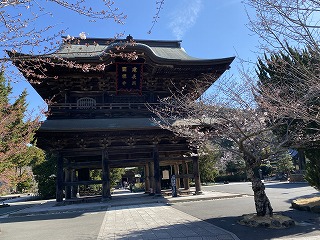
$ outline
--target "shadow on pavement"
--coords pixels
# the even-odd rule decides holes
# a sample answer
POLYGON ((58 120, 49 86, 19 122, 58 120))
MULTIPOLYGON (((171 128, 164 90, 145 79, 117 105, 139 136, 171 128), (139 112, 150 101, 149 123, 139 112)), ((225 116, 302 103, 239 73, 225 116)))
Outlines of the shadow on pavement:
POLYGON ((93 202, 83 202, 75 204, 57 205, 54 200, 47 201, 26 202, 14 203, 18 205, 11 205, 5 208, 0 208, 0 223, 6 223, 32 221, 37 221, 57 219, 62 219, 75 218, 87 213, 94 212, 103 212, 114 206, 126 206, 129 208, 139 208, 139 204, 154 204, 160 203, 164 204, 169 201, 162 196, 151 196, 147 194, 138 193, 122 192, 124 193, 112 195, 112 198, 101 202, 101 197, 97 198, 97 201, 93 202), (9 214, 9 217, 6 216, 9 214))
POLYGON ((0 223, 11 223, 20 222, 39 221, 47 220, 62 219, 69 219, 76 218, 86 213, 87 213, 87 211, 84 211, 80 212, 71 212, 59 214, 60 213, 50 214, 36 215, 20 216, 5 218, 0 218, 0 223))
POLYGON ((268 188, 272 188, 287 189, 298 188, 305 187, 309 187, 309 184, 304 182, 292 183, 294 182, 285 182, 273 183, 265 182, 265 187, 268 188))
POLYGON ((297 236, 305 237, 306 235, 315 236, 319 236, 320 232, 320 223, 319 219, 320 215, 308 212, 303 212, 296 210, 291 210, 284 212, 275 214, 281 214, 290 217, 296 221, 296 226, 290 228, 284 229, 274 229, 259 227, 255 228, 241 225, 236 222, 241 219, 241 216, 237 217, 225 217, 206 219, 205 221, 229 231, 232 232, 240 238, 240 240, 256 239, 263 240, 269 240, 275 238, 297 236))
POLYGON ((181 224, 178 223, 174 224, 164 224, 160 226, 156 226, 152 227, 150 225, 145 229, 138 229, 134 227, 130 228, 126 231, 122 231, 115 230, 119 233, 114 235, 109 233, 106 238, 101 237, 101 239, 138 239, 194 239, 219 239, 230 240, 237 239, 232 237, 227 233, 217 227, 210 224, 205 224, 201 221, 196 222, 192 222, 181 224))
POLYGON ((320 197, 320 193, 312 193, 314 194, 309 194, 303 195, 293 198, 291 198, 285 201, 291 204, 293 200, 294 200, 302 198, 309 198, 316 197, 320 197))

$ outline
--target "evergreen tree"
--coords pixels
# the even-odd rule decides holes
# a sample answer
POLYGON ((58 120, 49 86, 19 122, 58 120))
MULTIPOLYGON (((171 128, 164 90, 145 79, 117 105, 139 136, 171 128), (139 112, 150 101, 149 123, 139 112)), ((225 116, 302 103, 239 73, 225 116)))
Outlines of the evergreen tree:
POLYGON ((30 117, 26 116, 26 107, 27 109, 26 98, 27 94, 24 90, 19 97, 11 104, 9 100, 12 90, 11 86, 6 81, 2 72, 0 75, 0 173, 4 172, 8 168, 13 167, 11 160, 13 156, 20 153, 24 153, 27 149, 28 145, 32 140, 34 133, 37 128, 39 123, 37 118, 32 120, 30 117))
POLYGON ((320 190, 320 150, 318 149, 309 149, 305 152, 308 160, 307 163, 305 178, 311 186, 313 186, 315 189, 320 190))
MULTIPOLYGON (((15 189, 15 192, 21 193, 21 192, 30 190, 34 185, 34 177, 32 171, 32 166, 36 165, 44 161, 45 157, 45 153, 40 149, 34 146, 28 146, 25 152, 18 153, 12 156, 9 161, 11 168, 9 178, 9 183, 12 189, 15 189)), ((8 168, 6 172, 7 175, 8 168)))
POLYGON ((316 152, 320 152, 320 129, 319 114, 320 100, 318 92, 310 82, 313 77, 319 74, 320 57, 319 53, 309 48, 302 50, 293 49, 287 46, 286 53, 281 52, 272 54, 270 57, 265 56, 265 59, 260 59, 258 65, 259 87, 261 96, 257 97, 263 107, 275 117, 285 117, 291 126, 289 129, 279 128, 275 132, 278 136, 290 134, 291 138, 287 145, 293 148, 304 150, 309 159, 309 166, 306 172, 306 180, 314 187, 319 189, 319 183, 320 173, 317 168, 320 164, 320 160, 316 152))
POLYGON ((3 73, 0 73, 0 184, 0 192, 16 191, 18 186, 22 190, 31 186, 30 183, 32 176, 30 169, 22 168, 30 164, 25 161, 32 161, 27 157, 28 150, 30 150, 30 142, 32 141, 34 133, 39 124, 38 118, 32 119, 27 116, 26 91, 22 92, 19 97, 12 102, 10 99, 12 93, 12 89, 9 83, 5 79, 3 73))
POLYGON ((277 162, 276 167, 277 165, 277 170, 278 172, 283 174, 287 174, 288 177, 290 172, 291 171, 295 168, 294 167, 291 155, 288 153, 286 153, 281 156, 277 162))
POLYGON ((56 156, 52 154, 47 154, 42 160, 33 165, 32 170, 35 176, 35 179, 38 184, 38 195, 44 199, 55 198, 56 192, 56 175, 55 175, 57 170, 56 165, 57 159, 56 161, 56 156))
POLYGON ((200 152, 199 161, 199 169, 201 174, 200 175, 201 182, 214 182, 214 181, 218 174, 218 171, 216 167, 217 158, 219 157, 220 153, 217 149, 212 150, 207 147, 203 147, 200 152))

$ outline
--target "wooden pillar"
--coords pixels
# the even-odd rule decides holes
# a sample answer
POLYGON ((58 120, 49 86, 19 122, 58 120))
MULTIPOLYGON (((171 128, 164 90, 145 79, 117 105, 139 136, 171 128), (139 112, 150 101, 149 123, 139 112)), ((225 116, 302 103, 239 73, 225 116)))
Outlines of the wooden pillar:
POLYGON ((56 187, 56 201, 58 202, 62 202, 63 200, 63 187, 64 183, 63 174, 63 156, 60 152, 58 155, 57 164, 57 170, 56 187))
MULTIPOLYGON (((179 164, 174 164, 174 171, 176 176, 178 175, 180 175, 179 168, 179 164)), ((180 178, 178 178, 176 177, 176 186, 178 190, 180 187, 180 178)))
MULTIPOLYGON (((183 178, 184 188, 186 190, 188 190, 190 187, 189 182, 189 178, 183 178)), ((186 162, 185 161, 182 165, 183 174, 188 174, 188 163, 186 162)))
POLYGON ((111 198, 111 193, 110 176, 110 171, 108 163, 108 155, 106 150, 103 150, 102 153, 102 199, 106 199, 111 198))
POLYGON ((155 187, 154 191, 155 195, 161 195, 161 186, 160 169, 159 154, 157 146, 156 148, 155 146, 153 151, 154 169, 154 183, 155 187))
POLYGON ((154 173, 154 164, 153 162, 149 162, 148 166, 149 168, 149 177, 150 187, 149 191, 150 189, 150 193, 152 196, 155 192, 155 188, 154 173))
MULTIPOLYGON (((65 169, 65 182, 69 182, 73 181, 71 179, 71 173, 72 169, 70 169, 69 167, 65 169)), ((71 199, 72 195, 71 194, 71 186, 69 185, 67 186, 65 186, 65 199, 71 199)))
POLYGON ((147 161, 146 164, 144 168, 145 174, 145 193, 150 193, 150 181, 149 177, 150 179, 149 172, 149 165, 147 161))
POLYGON ((299 170, 305 170, 306 168, 306 162, 304 150, 300 150, 302 149, 298 150, 298 156, 299 166, 299 170))
MULTIPOLYGON (((71 197, 74 198, 77 196, 78 190, 78 185, 75 186, 74 184, 71 188, 71 197)), ((71 171, 71 181, 74 182, 76 181, 76 171, 77 170, 73 169, 71 171)))
POLYGON ((193 162, 193 171, 195 183, 195 192, 196 194, 200 194, 202 193, 201 190, 200 176, 199 169, 199 165, 198 160, 199 160, 198 156, 197 151, 194 151, 193 154, 192 158, 193 162))

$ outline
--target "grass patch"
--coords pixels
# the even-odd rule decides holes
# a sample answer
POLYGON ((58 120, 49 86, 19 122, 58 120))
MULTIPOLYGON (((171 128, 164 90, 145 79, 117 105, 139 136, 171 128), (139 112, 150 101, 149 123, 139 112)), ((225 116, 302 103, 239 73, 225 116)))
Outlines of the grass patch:
POLYGON ((299 205, 302 206, 309 206, 310 208, 316 206, 320 206, 320 197, 311 197, 313 198, 309 198, 297 199, 293 201, 294 203, 299 205))

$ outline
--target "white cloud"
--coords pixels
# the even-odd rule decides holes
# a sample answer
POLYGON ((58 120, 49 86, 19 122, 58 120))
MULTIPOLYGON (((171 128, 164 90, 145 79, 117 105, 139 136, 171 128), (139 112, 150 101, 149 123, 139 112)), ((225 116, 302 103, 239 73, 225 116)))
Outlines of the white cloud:
POLYGON ((181 5, 176 9, 171 14, 169 26, 173 34, 177 39, 181 39, 188 29, 189 29, 195 25, 193 24, 195 24, 201 9, 202 5, 202 0, 183 0, 181 5))

